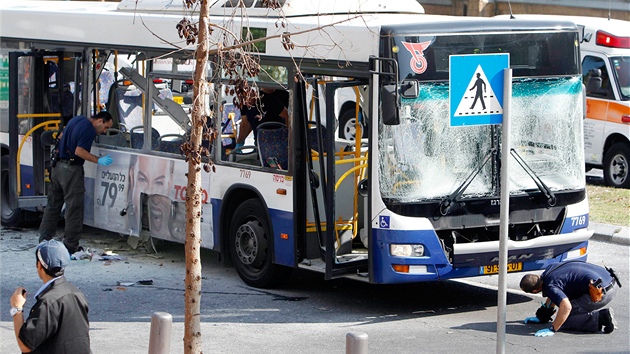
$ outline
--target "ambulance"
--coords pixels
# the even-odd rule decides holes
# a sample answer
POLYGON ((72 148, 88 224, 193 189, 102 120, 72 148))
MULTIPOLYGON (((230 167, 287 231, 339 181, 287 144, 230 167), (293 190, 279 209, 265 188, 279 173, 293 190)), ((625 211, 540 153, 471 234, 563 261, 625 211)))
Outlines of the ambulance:
POLYGON ((580 17, 573 20, 582 30, 582 38, 580 46, 582 62, 582 72, 586 95, 586 117, 584 121, 585 151, 586 168, 602 168, 605 183, 611 187, 630 188, 630 22, 603 18, 580 17))

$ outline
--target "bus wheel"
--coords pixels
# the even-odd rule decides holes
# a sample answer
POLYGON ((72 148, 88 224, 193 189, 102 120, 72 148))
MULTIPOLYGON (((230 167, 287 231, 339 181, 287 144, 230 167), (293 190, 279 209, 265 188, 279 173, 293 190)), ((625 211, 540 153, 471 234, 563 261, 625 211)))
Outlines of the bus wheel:
POLYGON ((604 159, 603 174, 606 185, 619 188, 630 188, 630 147, 624 143, 615 143, 606 153, 604 159))
POLYGON ((241 279, 250 286, 261 288, 270 288, 278 285, 287 278, 291 268, 278 265, 272 263, 273 250, 272 245, 272 235, 267 218, 264 212, 265 208, 258 199, 249 199, 240 205, 235 211, 231 220, 229 238, 229 247, 232 260, 241 279))
POLYGON ((1 222, 3 226, 10 227, 14 227, 19 225, 23 221, 24 213, 21 208, 11 209, 9 202, 9 156, 6 155, 1 157, 1 186, 2 190, 1 203, 1 222))

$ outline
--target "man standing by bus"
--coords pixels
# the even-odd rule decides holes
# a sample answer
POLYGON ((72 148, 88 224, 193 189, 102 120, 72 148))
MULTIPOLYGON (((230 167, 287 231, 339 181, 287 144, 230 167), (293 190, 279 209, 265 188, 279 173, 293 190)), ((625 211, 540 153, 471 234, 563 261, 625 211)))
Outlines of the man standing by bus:
POLYGON ((558 306, 558 312, 550 327, 536 331, 535 336, 540 337, 553 336, 561 327, 566 330, 595 333, 603 330, 605 334, 610 333, 615 329, 615 323, 612 308, 603 308, 609 304, 615 295, 617 286, 621 286, 615 272, 610 268, 604 268, 588 263, 579 260, 550 265, 540 276, 533 274, 528 274, 523 277, 520 283, 521 289, 528 293, 542 293, 547 299, 543 305, 536 313, 536 317, 529 317, 525 319, 525 323, 545 323, 549 321, 555 311, 554 307, 558 306))
POLYGON ((64 201, 66 205, 65 216, 65 229, 63 242, 69 253, 72 254, 79 250, 79 242, 82 232, 84 209, 84 196, 85 192, 83 163, 87 161, 106 166, 114 162, 109 155, 100 157, 90 154, 91 146, 97 134, 102 134, 113 125, 112 116, 108 112, 102 111, 93 117, 77 116, 71 119, 62 132, 58 146, 58 160, 52 168, 48 193, 48 200, 39 230, 40 234, 39 241, 50 240, 55 236, 59 219, 64 201))

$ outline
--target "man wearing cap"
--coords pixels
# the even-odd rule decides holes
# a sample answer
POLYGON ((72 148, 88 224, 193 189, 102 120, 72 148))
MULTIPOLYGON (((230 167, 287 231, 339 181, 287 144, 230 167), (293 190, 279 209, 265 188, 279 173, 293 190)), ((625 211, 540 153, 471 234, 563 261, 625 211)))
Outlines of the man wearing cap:
POLYGON ((76 354, 91 353, 90 346, 88 312, 88 304, 86 298, 80 290, 64 278, 64 269, 71 260, 67 250, 63 244, 55 240, 47 240, 38 245, 36 251, 36 266, 38 275, 44 284, 35 295, 36 302, 31 309, 25 322, 22 310, 26 300, 26 291, 24 287, 18 287, 10 298, 11 310, 16 338, 20 350, 24 353, 37 353, 56 354, 71 353, 76 354))
POLYGON ((71 254, 79 250, 79 242, 83 226, 84 206, 84 172, 83 165, 85 161, 107 166, 114 161, 109 155, 100 157, 90 154, 92 143, 96 136, 103 133, 113 125, 112 117, 108 112, 102 111, 95 116, 90 118, 79 116, 72 118, 64 129, 58 144, 58 160, 52 168, 48 193, 48 200, 39 230, 40 234, 39 241, 50 240, 55 236, 63 205, 66 204, 64 243, 71 254))

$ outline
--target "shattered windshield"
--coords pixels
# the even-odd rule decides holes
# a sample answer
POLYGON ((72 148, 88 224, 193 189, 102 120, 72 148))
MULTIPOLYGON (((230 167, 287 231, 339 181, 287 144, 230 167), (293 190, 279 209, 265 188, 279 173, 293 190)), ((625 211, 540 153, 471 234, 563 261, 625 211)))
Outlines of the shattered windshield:
POLYGON ((534 177, 530 176, 521 165, 513 161, 509 175, 512 195, 528 192, 542 193, 533 178, 539 178, 552 191, 558 191, 585 188, 582 129, 583 105, 577 35, 577 31, 542 32, 513 32, 509 33, 490 33, 442 35, 417 35, 391 36, 385 47, 385 52, 391 54, 398 62, 398 78, 418 83, 418 96, 410 95, 400 98, 400 125, 383 125, 379 119, 380 187, 383 198, 399 203, 408 203, 439 200, 455 194, 458 199, 478 197, 496 197, 500 193, 499 181, 501 125, 450 126, 449 95, 450 55, 509 53, 509 64, 513 72, 511 116, 511 146, 533 172, 534 177))
MULTIPOLYGON (((379 125, 380 139, 379 143, 380 163, 379 182, 383 198, 405 203, 439 199, 449 195, 461 185, 500 141, 501 125, 490 125, 450 127, 448 83, 421 83, 418 97, 414 99, 401 98, 401 125, 379 125)), ((579 77, 547 79, 513 79, 513 93, 511 113, 512 125, 512 147, 552 191, 584 188, 585 180, 582 159, 583 155, 581 81, 579 77)), ((485 164, 463 193, 462 198, 498 195, 496 163, 490 162, 485 164)), ((515 161, 510 171, 511 193, 515 194, 539 190, 534 181, 515 161)))

